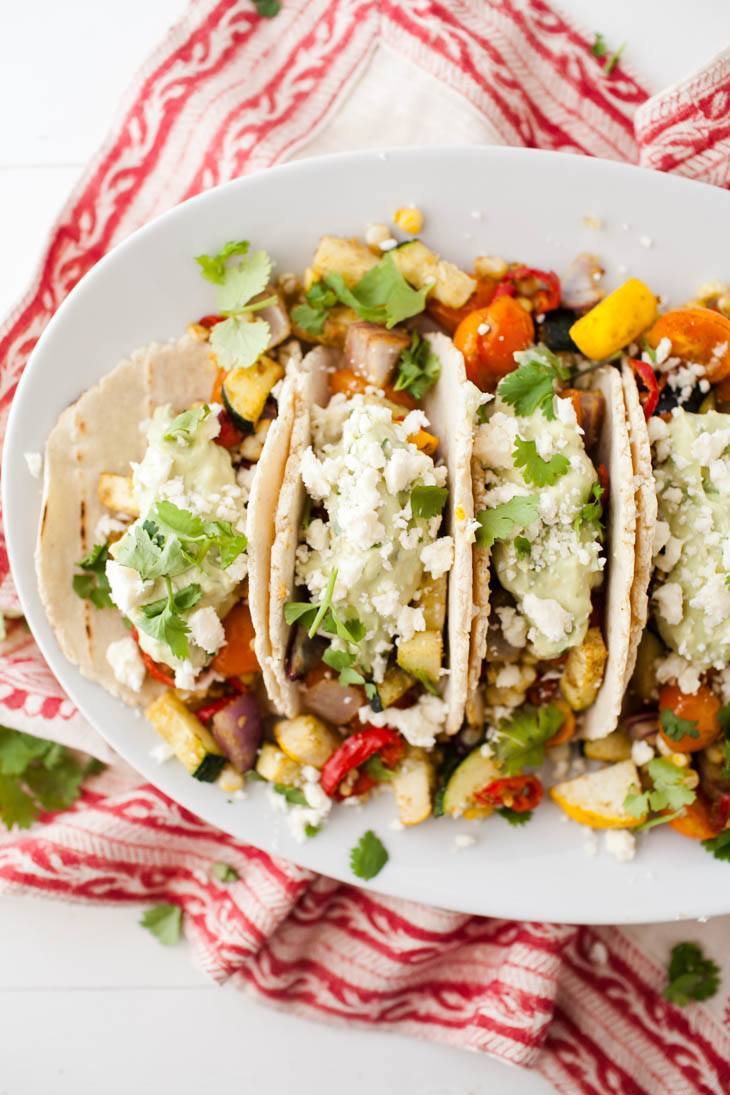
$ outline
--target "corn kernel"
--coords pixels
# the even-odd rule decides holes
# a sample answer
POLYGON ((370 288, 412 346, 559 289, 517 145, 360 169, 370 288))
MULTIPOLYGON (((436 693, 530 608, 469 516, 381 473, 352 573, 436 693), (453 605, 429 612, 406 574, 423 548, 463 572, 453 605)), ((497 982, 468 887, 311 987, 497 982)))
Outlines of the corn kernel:
POLYGON ((438 448, 439 442, 438 437, 423 429, 419 429, 418 432, 408 437, 408 441, 416 446, 417 449, 427 455, 433 455, 438 448))
POLYGON ((672 752, 668 758, 675 767, 682 768, 687 768, 689 765, 689 758, 687 754, 681 753, 676 753, 672 752))
POLYGON ((230 794, 243 789, 245 782, 243 777, 234 769, 230 765, 226 765, 222 771, 216 782, 219 789, 226 793, 230 794))
POLYGON ((698 772, 693 769, 689 769, 685 775, 684 781, 685 785, 691 789, 695 789, 699 785, 700 779, 698 772))
POLYGON ((522 296, 517 296, 517 302, 530 314, 533 310, 533 302, 529 298, 522 296))
POLYGON ((399 208, 395 213, 393 217, 393 222, 398 228, 407 233, 413 235, 417 235, 422 231, 424 223, 424 216, 419 208, 412 206, 399 208))
POLYGON ((196 323, 192 323, 187 326, 186 330, 188 335, 189 335, 197 341, 202 342, 208 341, 209 337, 209 330, 203 325, 196 323))
POLYGON ((474 265, 475 274, 479 277, 485 277, 502 278, 507 273, 508 265, 505 260, 497 256, 480 256, 476 258, 474 265))

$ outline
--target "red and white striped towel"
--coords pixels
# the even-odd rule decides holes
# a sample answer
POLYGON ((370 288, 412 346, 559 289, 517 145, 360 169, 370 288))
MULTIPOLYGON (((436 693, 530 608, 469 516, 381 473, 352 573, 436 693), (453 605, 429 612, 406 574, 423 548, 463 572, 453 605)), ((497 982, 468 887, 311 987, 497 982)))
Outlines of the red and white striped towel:
MULTIPOLYGON (((730 186, 730 53, 722 55, 696 77, 653 98, 621 64, 606 76, 586 36, 541 0, 290 0, 274 20, 261 20, 247 0, 197 0, 140 72, 108 138, 59 217, 32 286, 0 330, 0 434, 20 374, 44 326, 69 290, 108 249, 145 221, 200 190, 291 157, 337 147, 453 140, 519 144, 627 160, 730 186), (397 84, 399 111, 377 111, 393 91, 397 84)), ((455 914, 376 895, 314 875, 216 832, 116 763, 72 809, 22 836, 11 834, 0 841, 0 892, 29 892, 73 901, 176 902, 184 906, 186 930, 206 970, 218 981, 230 979, 270 1003, 319 1019, 388 1027, 538 1068, 562 1092, 721 1092, 730 1090, 730 966, 719 998, 681 1010, 662 1001, 663 963, 672 943, 688 936, 701 939, 716 960, 723 962, 727 922, 624 930, 516 923, 455 914), (240 881, 224 887, 211 879, 211 863, 222 858, 238 869, 240 881)), ((115 758, 63 694, 20 621, 0 651, 0 722, 84 748, 106 760, 115 758)), ((18 612, 4 545, 0 539, 0 608, 18 612)))

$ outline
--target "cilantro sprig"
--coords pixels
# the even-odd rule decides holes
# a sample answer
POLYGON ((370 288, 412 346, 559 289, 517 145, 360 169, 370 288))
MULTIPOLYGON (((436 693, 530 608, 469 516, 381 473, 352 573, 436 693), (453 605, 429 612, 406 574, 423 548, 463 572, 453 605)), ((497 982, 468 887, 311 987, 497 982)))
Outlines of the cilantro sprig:
POLYGON ((694 739, 699 738, 698 724, 696 720, 689 720, 679 717, 672 711, 668 709, 663 709, 660 714, 660 722, 664 735, 674 742, 678 742, 687 737, 694 739))
POLYGON ((363 835, 356 846, 351 849, 350 856, 351 871, 359 878, 366 880, 370 880, 380 872, 387 862, 389 857, 387 851, 379 838, 372 830, 368 830, 363 835))
POLYGON ((318 336, 323 333, 326 321, 330 310, 338 304, 337 294, 324 281, 316 281, 309 289, 305 295, 304 303, 293 308, 291 313, 294 323, 307 334, 318 336))
POLYGON ((397 391, 406 390, 417 400, 421 400, 437 381, 441 372, 441 363, 427 340, 421 338, 418 332, 413 332, 410 345, 402 353, 399 360, 394 387, 397 391))
POLYGON ((563 453, 556 453, 547 460, 541 457, 537 450, 537 446, 535 440, 525 440, 518 436, 515 440, 515 445, 513 456, 515 466, 521 468, 525 482, 539 487, 552 486, 566 473, 570 465, 568 458, 563 453))
POLYGON ((432 518, 441 514, 448 496, 448 489, 444 487, 421 485, 413 487, 410 496, 412 513, 415 518, 432 518))
POLYGON ((508 807, 501 807, 496 810, 496 813, 509 823, 512 827, 521 827, 528 823, 533 818, 533 811, 528 811, 518 812, 508 807))
POLYGON ((336 294, 340 302, 351 308, 364 320, 385 326, 389 329, 406 319, 424 311, 428 289, 415 290, 410 286, 397 267, 392 254, 387 254, 362 277, 353 288, 348 287, 341 274, 335 273, 326 274, 323 280, 336 294))
POLYGON ((200 586, 190 585, 176 594, 173 589, 171 581, 167 578, 167 597, 142 607, 141 614, 137 621, 137 627, 158 641, 168 646, 176 658, 185 659, 189 653, 188 635, 189 627, 181 612, 187 611, 199 600, 202 591, 200 586))
POLYGON ((229 241, 216 255, 200 255, 196 257, 203 276, 218 286, 218 311, 227 317, 211 329, 210 343, 221 366, 227 369, 250 367, 267 348, 270 336, 270 325, 264 320, 254 318, 254 313, 276 300, 274 296, 256 301, 268 284, 271 276, 271 260, 265 251, 249 252, 249 241, 229 241))
POLYGON ((480 527, 476 532, 476 541, 479 547, 489 548, 497 541, 507 540, 513 535, 522 531, 538 519, 538 497, 533 495, 517 495, 508 501, 492 508, 481 511, 476 517, 480 527))
POLYGON ((195 566, 200 566, 210 551, 217 550, 219 566, 226 570, 246 548, 247 542, 245 535, 235 532, 229 522, 219 521, 208 522, 168 501, 159 501, 152 509, 148 518, 141 524, 135 524, 118 543, 115 549, 115 560, 138 571, 143 580, 174 577, 195 566))
POLYGON ((97 544, 91 550, 78 564, 83 573, 74 575, 72 581, 72 587, 75 593, 83 599, 88 600, 98 609, 113 607, 109 582, 106 576, 106 565, 109 555, 108 544, 97 544))
POLYGON ((496 736, 491 744, 496 756, 502 763, 505 774, 509 776, 518 775, 527 767, 538 767, 544 760, 544 744, 559 731, 565 719, 565 714, 555 705, 551 704, 535 707, 526 703, 514 713, 511 718, 500 723, 496 736))
POLYGON ((36 819, 42 810, 51 811, 66 809, 79 797, 83 782, 87 777, 100 771, 103 766, 97 761, 81 762, 68 750, 61 745, 0 726, 0 819, 7 828, 28 828, 36 819))
POLYGON ((592 488, 591 497, 592 500, 583 504, 575 518, 573 527, 577 533, 582 527, 594 525, 601 536, 603 531, 602 524, 603 505, 602 501, 604 489, 599 483, 595 483, 592 488))
POLYGON ((556 382, 567 378, 569 372, 552 351, 542 344, 514 354, 514 358, 518 363, 518 368, 503 378, 497 389, 498 395, 507 403, 514 407, 516 415, 529 416, 539 409, 548 420, 555 420, 555 413, 553 403, 556 382))
POLYGON ((717 859, 723 861, 730 862, 730 828, 721 832, 718 836, 703 840, 702 844, 705 850, 712 854, 717 859))
MULTIPOLYGON (((688 786, 686 771, 675 766, 668 758, 656 757, 645 768, 652 785, 648 790, 629 792, 624 802, 624 810, 633 817, 640 818, 649 812, 660 813, 664 811, 671 811, 673 816, 695 800, 696 792, 688 786)), ((671 820, 668 815, 656 824, 671 820)), ((644 823, 646 827, 652 827, 652 821, 644 823)))
POLYGON ((720 983, 720 969, 714 961, 705 957, 699 945, 689 942, 681 942, 672 948, 667 974, 667 984, 663 992, 664 998, 673 1004, 683 1007, 691 1002, 709 999, 717 993, 720 983))

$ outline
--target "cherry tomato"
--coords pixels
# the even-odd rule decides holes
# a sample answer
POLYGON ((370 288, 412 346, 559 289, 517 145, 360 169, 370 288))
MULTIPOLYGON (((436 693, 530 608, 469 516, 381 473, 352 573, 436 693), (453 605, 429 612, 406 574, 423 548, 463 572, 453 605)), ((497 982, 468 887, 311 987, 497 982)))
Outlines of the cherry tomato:
POLYGON ((427 301, 427 311, 448 333, 453 335, 460 323, 474 310, 481 309, 490 304, 494 296, 497 285, 496 279, 486 276, 478 277, 474 275, 477 283, 476 288, 465 304, 458 309, 444 304, 432 298, 427 301))
POLYGON ((659 705, 660 713, 665 710, 671 711, 679 718, 694 723, 693 730, 696 735, 686 734, 678 740, 673 739, 661 730, 661 736, 670 749, 676 752, 691 753, 705 748, 719 736, 721 728, 718 716, 721 706, 720 700, 707 685, 701 685, 697 692, 692 694, 683 693, 676 683, 669 683, 662 688, 659 695, 659 705))
POLYGON ((514 296, 519 295, 530 299, 537 314, 558 308, 561 302, 561 287, 559 278, 554 272, 521 266, 515 266, 500 280, 495 293, 495 299, 504 295, 514 296))
POLYGON ((480 804, 495 807, 506 806, 518 813, 527 812, 536 808, 542 800, 543 794, 543 787, 541 782, 535 775, 523 775, 498 779, 476 793, 474 797, 480 804))
POLYGON ((468 378, 484 391, 494 391, 499 381, 517 367, 514 358, 514 353, 525 349, 534 343, 534 325, 530 314, 515 300, 508 296, 501 296, 485 308, 470 313, 459 325, 454 336, 454 343, 464 356, 468 378))
POLYGON ((214 441, 222 447, 228 449, 236 448, 243 441, 243 434, 233 423, 229 415, 225 410, 221 410, 218 416, 220 427, 220 431, 214 441))
POLYGON ((253 648, 254 630, 248 605, 241 601, 233 607, 223 621, 226 643, 218 652, 212 662, 212 668, 226 678, 253 673, 260 668, 253 648))
POLYGON ((576 721, 574 713, 565 700, 561 699, 553 700, 553 706, 557 707, 564 716, 562 724, 557 732, 551 738, 546 741, 545 745, 549 748, 561 745, 571 740, 575 732, 576 726, 576 721))
POLYGON ((672 355, 680 357, 684 361, 705 365, 707 378, 714 384, 730 375, 730 320, 717 311, 699 306, 692 306, 671 310, 658 318, 646 336, 647 343, 654 349, 663 338, 668 338, 672 345, 672 355))
POLYGON ((710 808, 703 798, 698 797, 695 801, 684 807, 680 815, 669 822, 670 827, 682 835, 695 840, 711 839, 719 834, 723 827, 718 828, 713 821, 710 808))
POLYGON ((168 667, 164 667, 158 663, 146 652, 142 648, 139 643, 139 635, 136 628, 131 628, 131 634, 139 649, 140 655, 147 671, 152 678, 166 685, 167 687, 174 688, 175 684, 173 672, 168 667))
MULTIPOLYGON (((343 393, 348 397, 365 392, 367 388, 373 388, 372 382, 365 377, 349 369, 339 369, 329 375, 329 386, 332 394, 343 393)), ((391 385, 385 385, 383 390, 386 399, 409 409, 415 409, 417 405, 416 401, 408 391, 396 391, 391 385)))
POLYGON ((204 327, 209 330, 219 323, 225 320, 226 316, 215 314, 209 314, 202 317, 197 321, 199 325, 204 327))

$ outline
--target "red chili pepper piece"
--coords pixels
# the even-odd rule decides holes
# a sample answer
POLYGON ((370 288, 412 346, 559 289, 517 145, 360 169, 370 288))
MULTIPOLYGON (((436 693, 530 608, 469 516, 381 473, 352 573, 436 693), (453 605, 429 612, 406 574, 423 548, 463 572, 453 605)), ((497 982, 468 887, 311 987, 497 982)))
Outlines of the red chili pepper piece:
POLYGON ((561 287, 558 275, 553 272, 525 266, 519 266, 507 272, 498 284, 493 299, 502 296, 508 295, 513 297, 517 295, 517 283, 532 278, 542 284, 532 296, 535 313, 543 313, 559 307, 561 300, 561 287))
POLYGON ((725 829, 730 818, 730 794, 723 792, 718 797, 713 804, 711 810, 711 818, 713 826, 720 832, 725 829))
POLYGON ((377 785, 377 781, 366 772, 359 772, 356 780, 348 797, 359 797, 366 794, 377 785))
POLYGON ((131 634, 138 646, 141 657, 147 671, 152 678, 162 683, 171 688, 175 687, 174 676, 153 659, 148 653, 143 650, 139 643, 139 636, 136 628, 131 628, 131 634))
POLYGON ((195 711, 195 715, 201 722, 209 722, 217 712, 223 709, 230 704, 234 700, 234 696, 228 695, 212 701, 202 706, 195 711))
POLYGON ((225 410, 221 410, 218 415, 218 419, 220 424, 220 431, 215 440, 216 443, 227 449, 231 449, 240 445, 243 439, 243 435, 233 423, 229 415, 225 410))
POLYGON ((363 764, 372 756, 386 746, 392 745, 400 741, 400 735, 394 730, 388 727, 367 726, 362 730, 348 737, 338 749, 332 754, 323 767, 321 772, 320 785, 328 796, 333 797, 340 783, 351 770, 363 764))
POLYGON ((215 314, 210 314, 202 317, 198 320, 198 324, 209 330, 217 324, 222 321, 227 317, 215 314))
POLYGON ((656 409, 659 401, 660 389, 658 381, 653 369, 650 364, 639 359, 629 358, 628 361, 642 384, 645 390, 640 397, 646 420, 650 418, 656 409))
POLYGON ((399 739, 391 744, 384 746, 380 751, 380 756, 384 765, 389 768, 394 768, 403 760, 406 750, 405 740, 399 739))
POLYGON ((541 782, 536 776, 528 775, 507 777, 494 781, 475 794, 475 798, 482 804, 496 807, 507 806, 517 813, 527 812, 536 808, 542 800, 543 794, 543 787, 541 782))

